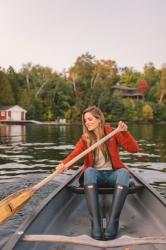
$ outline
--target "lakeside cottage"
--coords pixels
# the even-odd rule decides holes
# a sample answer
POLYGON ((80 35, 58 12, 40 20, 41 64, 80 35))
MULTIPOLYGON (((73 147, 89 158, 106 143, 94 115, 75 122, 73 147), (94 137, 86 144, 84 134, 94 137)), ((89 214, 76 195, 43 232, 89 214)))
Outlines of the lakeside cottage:
POLYGON ((112 87, 111 89, 113 93, 113 95, 121 96, 121 97, 125 98, 129 98, 138 100, 142 100, 144 96, 142 93, 141 94, 137 88, 135 88, 127 87, 119 84, 118 82, 117 84, 112 87))
POLYGON ((0 106, 0 121, 22 121, 26 120, 26 113, 27 111, 21 107, 17 105, 11 105, 9 106, 0 106))

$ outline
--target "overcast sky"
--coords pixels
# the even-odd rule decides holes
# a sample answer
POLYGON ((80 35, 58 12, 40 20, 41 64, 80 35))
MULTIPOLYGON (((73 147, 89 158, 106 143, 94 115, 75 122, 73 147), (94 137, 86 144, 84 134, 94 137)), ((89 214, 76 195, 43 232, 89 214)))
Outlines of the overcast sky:
POLYGON ((67 69, 73 65, 77 57, 87 52, 96 57, 96 59, 111 59, 116 61, 119 67, 128 66, 132 66, 137 70, 142 70, 145 63, 153 62, 156 68, 161 68, 162 64, 166 62, 166 0, 0 0, 0 67, 8 68, 10 64, 17 70, 21 68, 22 64, 30 62, 44 66, 49 66, 55 70, 60 71, 67 69))

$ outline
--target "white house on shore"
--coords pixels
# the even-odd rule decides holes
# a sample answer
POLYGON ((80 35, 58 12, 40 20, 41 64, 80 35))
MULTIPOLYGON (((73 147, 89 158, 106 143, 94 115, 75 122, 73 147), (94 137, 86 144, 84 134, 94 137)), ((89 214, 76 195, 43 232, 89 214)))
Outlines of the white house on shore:
POLYGON ((26 120, 26 113, 27 111, 21 107, 17 105, 13 105, 11 106, 0 106, 0 121, 22 121, 26 120))

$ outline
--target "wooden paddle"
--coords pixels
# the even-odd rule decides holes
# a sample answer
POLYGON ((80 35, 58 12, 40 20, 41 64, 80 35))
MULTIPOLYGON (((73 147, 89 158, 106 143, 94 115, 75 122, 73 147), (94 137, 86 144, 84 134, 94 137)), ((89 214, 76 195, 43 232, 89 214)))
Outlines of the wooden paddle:
MULTIPOLYGON (((12 216, 23 207, 23 206, 32 196, 36 191, 47 183, 51 180, 56 176, 62 172, 60 171, 55 170, 52 174, 45 178, 37 184, 32 187, 28 188, 18 191, 13 194, 12 194, 1 201, 0 202, 0 225, 12 216)), ((117 133, 121 131, 125 131, 126 129, 127 128, 123 128, 119 125, 117 128, 107 135, 88 148, 80 154, 73 159, 67 163, 64 166, 66 170, 72 165, 82 158, 97 147, 112 137, 117 133)))

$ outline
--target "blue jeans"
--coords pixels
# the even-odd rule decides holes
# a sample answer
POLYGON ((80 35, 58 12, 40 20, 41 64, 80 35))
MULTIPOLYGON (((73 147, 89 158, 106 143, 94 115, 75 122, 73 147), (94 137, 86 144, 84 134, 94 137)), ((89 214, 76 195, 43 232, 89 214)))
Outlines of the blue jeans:
POLYGON ((92 183, 97 185, 99 187, 113 187, 117 184, 118 184, 129 187, 129 176, 128 171, 124 168, 119 169, 115 170, 96 170, 96 169, 92 167, 88 167, 84 174, 84 185, 92 184, 92 183))

